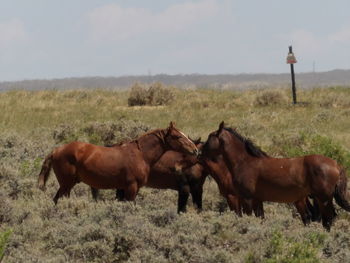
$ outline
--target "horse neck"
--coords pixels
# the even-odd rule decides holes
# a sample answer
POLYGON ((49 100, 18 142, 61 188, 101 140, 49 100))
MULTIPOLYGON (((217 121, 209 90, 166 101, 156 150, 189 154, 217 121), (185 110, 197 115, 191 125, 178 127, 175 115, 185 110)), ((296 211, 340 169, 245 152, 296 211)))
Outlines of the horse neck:
POLYGON ((230 138, 231 139, 227 140, 223 148, 223 156, 226 162, 228 163, 228 167, 232 167, 245 161, 252 158, 248 152, 247 151, 243 142, 242 142, 233 135, 229 134, 230 138))
POLYGON ((231 174, 226 166, 223 159, 221 159, 214 162, 210 160, 207 160, 207 166, 211 167, 210 168, 209 172, 213 178, 217 183, 221 191, 227 189, 227 186, 231 184, 232 182, 232 178, 231 174))
POLYGON ((139 147, 143 154, 145 160, 148 164, 152 165, 159 160, 166 150, 166 147, 164 141, 162 141, 163 135, 160 130, 159 134, 151 133, 143 136, 137 140, 139 147))

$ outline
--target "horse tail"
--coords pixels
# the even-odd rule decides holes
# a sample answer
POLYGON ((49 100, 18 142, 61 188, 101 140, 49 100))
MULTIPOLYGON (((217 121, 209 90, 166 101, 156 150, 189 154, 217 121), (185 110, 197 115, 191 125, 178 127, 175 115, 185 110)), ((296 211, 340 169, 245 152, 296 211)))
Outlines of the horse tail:
POLYGON ((47 155, 43 163, 41 171, 39 175, 38 184, 38 188, 43 191, 45 190, 45 188, 46 182, 50 174, 50 172, 52 165, 52 161, 53 153, 49 153, 51 154, 47 155))
POLYGON ((348 200, 346 199, 347 193, 347 176, 344 168, 340 167, 340 176, 335 188, 334 198, 335 198, 336 203, 340 206, 345 210, 349 212, 350 212, 350 204, 348 200))

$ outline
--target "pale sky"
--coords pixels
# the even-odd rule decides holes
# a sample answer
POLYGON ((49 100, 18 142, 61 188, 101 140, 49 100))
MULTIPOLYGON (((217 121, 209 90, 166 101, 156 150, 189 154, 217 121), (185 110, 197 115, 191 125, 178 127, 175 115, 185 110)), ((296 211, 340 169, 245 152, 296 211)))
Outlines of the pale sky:
POLYGON ((0 81, 6 81, 28 79, 44 79, 89 76, 114 76, 131 75, 164 74, 273 73, 289 72, 289 66, 285 63, 288 47, 291 43, 298 62, 295 66, 296 72, 312 72, 314 63, 316 71, 326 71, 336 69, 350 69, 350 0, 296 0, 292 1, 278 0, 194 0, 190 1, 158 0, 140 1, 130 0, 110 1, 96 0, 0 0, 0 81))

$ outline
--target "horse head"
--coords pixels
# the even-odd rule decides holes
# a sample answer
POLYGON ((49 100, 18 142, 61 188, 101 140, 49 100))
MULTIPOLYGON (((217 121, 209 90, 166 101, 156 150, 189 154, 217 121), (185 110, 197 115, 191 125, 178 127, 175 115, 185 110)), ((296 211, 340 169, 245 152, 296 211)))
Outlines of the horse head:
POLYGON ((199 153, 198 149, 194 143, 182 132, 175 127, 175 123, 174 122, 170 122, 169 126, 165 135, 164 138, 165 143, 169 146, 170 149, 180 152, 194 155, 198 155, 199 153))
POLYGON ((204 157, 207 157, 212 158, 222 153, 222 132, 224 129, 224 121, 222 121, 219 126, 219 129, 209 134, 207 140, 202 147, 201 151, 202 153, 200 154, 204 157))

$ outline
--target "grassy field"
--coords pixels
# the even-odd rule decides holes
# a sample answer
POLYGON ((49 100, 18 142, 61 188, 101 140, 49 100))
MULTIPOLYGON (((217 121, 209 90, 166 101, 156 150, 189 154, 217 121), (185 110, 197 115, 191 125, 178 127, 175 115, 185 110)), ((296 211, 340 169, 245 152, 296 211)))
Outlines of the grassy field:
POLYGON ((0 93, 0 259, 6 262, 239 262, 346 262, 350 257, 350 214, 340 210, 331 232, 325 232, 319 223, 304 227, 293 206, 282 204, 265 204, 265 220, 245 216, 239 218, 227 209, 226 203, 220 196, 215 181, 208 178, 204 187, 203 213, 198 214, 190 202, 188 214, 176 214, 176 192, 142 188, 135 203, 114 201, 114 190, 102 191, 99 203, 93 201, 87 185, 80 184, 73 189, 71 198, 61 200, 56 207, 51 200, 59 186, 53 174, 49 179, 46 192, 37 189, 36 184, 43 158, 56 146, 74 140, 88 141, 97 144, 111 143, 133 138, 144 131, 154 128, 165 128, 171 120, 176 122, 177 127, 193 138, 200 137, 205 141, 209 132, 215 130, 223 119, 228 126, 236 127, 241 134, 250 138, 272 156, 296 156, 311 153, 323 154, 336 159, 345 166, 350 175, 350 88, 346 87, 298 90, 299 105, 291 105, 290 90, 279 89, 236 91, 202 90, 185 90, 173 89, 176 98, 168 106, 142 106, 128 107, 129 93, 108 90, 26 91, 12 91, 0 93))

